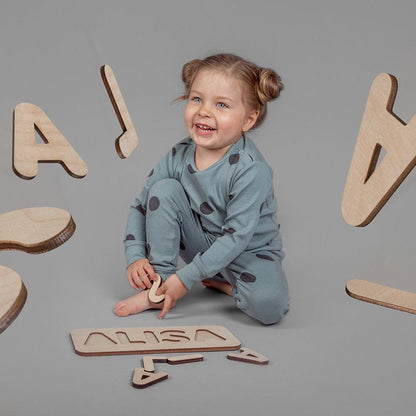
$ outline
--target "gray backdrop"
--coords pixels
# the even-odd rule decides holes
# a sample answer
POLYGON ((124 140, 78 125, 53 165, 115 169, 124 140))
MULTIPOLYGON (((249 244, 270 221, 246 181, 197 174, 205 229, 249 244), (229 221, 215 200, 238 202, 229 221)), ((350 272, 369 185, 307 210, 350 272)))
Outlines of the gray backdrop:
POLYGON ((290 415, 385 415, 409 413, 414 407, 415 349, 415 316, 354 300, 344 293, 345 282, 356 277, 416 292, 414 224, 416 177, 413 171, 372 223, 358 230, 347 225, 340 214, 342 193, 370 85, 377 73, 394 73, 400 84, 394 111, 407 122, 416 111, 415 5, 413 1, 182 1, 0 1, 0 170, 1 212, 32 206, 56 206, 70 211, 78 227, 73 237, 62 247, 40 256, 13 251, 0 252, 0 263, 19 272, 28 289, 28 301, 17 319, 0 337, 0 415, 210 415, 250 415, 256 413, 290 415), (153 312, 120 319, 112 313, 113 304, 132 293, 126 279, 122 240, 128 207, 152 167, 173 144, 186 135, 182 119, 184 103, 171 103, 182 91, 180 67, 190 59, 224 51, 239 54, 262 65, 277 69, 286 87, 280 99, 270 105, 267 123, 251 135, 275 171, 281 228, 287 256, 284 265, 290 286, 291 311, 279 325, 263 327, 236 310, 230 298, 199 287, 194 288, 161 323, 153 312), (138 356, 80 357, 74 353, 68 334, 74 328, 193 325, 220 324, 228 328, 246 345, 270 357, 270 365, 263 367, 228 361, 223 353, 205 353, 205 362, 158 369, 169 372, 169 380, 142 391, 130 387, 132 371, 142 363, 138 356), (86 162, 90 171, 84 179, 73 179, 57 164, 41 164, 37 178, 30 181, 19 179, 12 171, 12 112, 19 102, 30 102, 42 108, 86 162), (141 141, 129 159, 119 160, 112 144, 121 131, 98 71, 103 64, 112 65, 141 141))

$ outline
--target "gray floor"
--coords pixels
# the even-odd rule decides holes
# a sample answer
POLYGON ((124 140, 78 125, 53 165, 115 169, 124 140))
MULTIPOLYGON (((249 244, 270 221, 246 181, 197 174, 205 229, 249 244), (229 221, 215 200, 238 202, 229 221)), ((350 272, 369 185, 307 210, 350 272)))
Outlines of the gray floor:
POLYGON ((0 415, 124 415, 136 413, 150 415, 250 415, 256 413, 290 415, 377 415, 408 414, 415 407, 415 316, 353 300, 343 292, 347 280, 357 277, 416 292, 414 207, 416 203, 416 178, 413 171, 373 222, 363 229, 353 229, 342 220, 341 197, 371 80, 380 72, 393 73, 400 83, 395 112, 407 122, 416 111, 415 5, 410 1, 273 1, 184 1, 147 3, 134 1, 0 2, 0 166, 1 212, 32 206, 56 206, 70 211, 77 225, 76 233, 65 245, 49 253, 35 256, 19 252, 2 252, 0 263, 17 271, 28 288, 28 302, 14 323, 0 337, 0 415), (287 256, 284 265, 290 285, 291 311, 279 325, 262 327, 237 311, 228 297, 196 286, 161 323, 153 311, 122 319, 112 313, 113 304, 132 293, 125 278, 122 241, 127 209, 151 168, 171 146, 185 135, 182 119, 183 104, 171 104, 182 92, 180 69, 187 60, 222 51, 234 52, 280 72, 286 88, 280 99, 271 105, 265 125, 252 135, 274 170, 280 210, 279 217, 287 256), (159 369, 169 372, 169 380, 142 391, 130 387, 132 372, 140 363, 139 356, 83 357, 74 354, 68 333, 75 328, 200 325, 223 324, 247 346, 269 357, 270 365, 263 367, 228 361, 223 352, 205 353, 205 362, 159 369), (89 172, 85 179, 73 179, 58 165, 41 164, 38 176, 30 182, 20 179, 12 171, 12 112, 19 102, 30 102, 42 108, 88 164, 89 172), (140 138, 139 146, 129 159, 119 160, 112 144, 121 131, 98 71, 102 64, 112 65, 140 138))

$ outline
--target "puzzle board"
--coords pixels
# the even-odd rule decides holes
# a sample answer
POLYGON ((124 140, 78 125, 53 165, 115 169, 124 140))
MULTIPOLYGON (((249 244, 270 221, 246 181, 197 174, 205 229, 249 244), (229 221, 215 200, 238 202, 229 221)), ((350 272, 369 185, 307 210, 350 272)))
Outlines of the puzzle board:
POLYGON ((239 349, 241 345, 240 341, 225 327, 214 325, 206 326, 153 327, 145 328, 78 329, 71 331, 71 337, 76 353, 82 356, 132 354, 139 354, 166 352, 216 351, 233 350, 239 349))

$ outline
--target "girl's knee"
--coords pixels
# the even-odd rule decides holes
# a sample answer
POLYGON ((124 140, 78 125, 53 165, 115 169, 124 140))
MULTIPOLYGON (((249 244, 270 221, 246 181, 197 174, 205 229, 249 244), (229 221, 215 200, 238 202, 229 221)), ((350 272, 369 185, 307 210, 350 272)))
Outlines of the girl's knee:
POLYGON ((287 291, 283 290, 277 293, 274 291, 268 290, 270 291, 258 292, 253 292, 244 299, 236 299, 237 306, 245 313, 254 319, 266 325, 274 324, 280 321, 285 316, 289 309, 287 291))

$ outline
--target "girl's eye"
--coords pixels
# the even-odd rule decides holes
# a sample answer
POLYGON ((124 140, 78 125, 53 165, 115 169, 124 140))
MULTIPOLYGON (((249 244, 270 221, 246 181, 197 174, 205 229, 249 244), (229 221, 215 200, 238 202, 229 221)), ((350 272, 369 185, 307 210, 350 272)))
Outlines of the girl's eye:
POLYGON ((225 103, 221 102, 220 102, 216 105, 220 108, 223 109, 228 108, 228 107, 225 103))
POLYGON ((198 97, 192 97, 191 101, 195 102, 196 103, 200 103, 201 101, 202 100, 198 97))

